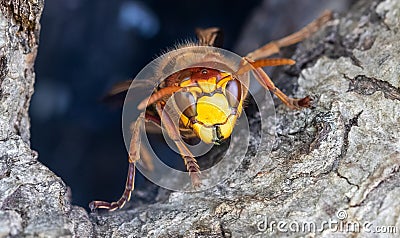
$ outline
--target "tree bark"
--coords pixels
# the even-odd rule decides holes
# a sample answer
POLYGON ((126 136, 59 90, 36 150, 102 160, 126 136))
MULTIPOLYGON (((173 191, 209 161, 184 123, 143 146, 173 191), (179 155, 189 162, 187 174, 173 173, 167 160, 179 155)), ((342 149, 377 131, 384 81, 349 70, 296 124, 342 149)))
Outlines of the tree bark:
POLYGON ((271 153, 261 153, 261 159, 269 161, 260 173, 253 174, 248 165, 255 162, 250 153, 242 167, 221 185, 201 193, 171 193, 167 202, 107 213, 96 213, 88 215, 84 209, 70 205, 67 186, 48 169, 37 161, 37 154, 30 149, 28 107, 33 90, 34 74, 33 65, 37 49, 40 16, 44 1, 2 1, 0 20, 0 82, 1 86, 0 115, 0 236, 31 236, 124 237, 215 237, 316 236, 320 237, 345 236, 375 237, 374 231, 379 225, 400 232, 400 172, 400 88, 400 34, 400 2, 396 0, 370 0, 360 1, 344 16, 335 15, 334 19, 323 29, 298 45, 293 57, 298 63, 275 75, 278 80, 285 78, 296 96, 313 95, 316 100, 313 108, 294 112, 279 104, 276 109, 277 136, 271 153), (349 230, 348 224, 358 224, 359 229, 349 230))
POLYGON ((30 125, 28 111, 31 97, 34 90, 33 86, 35 77, 34 68, 34 62, 37 54, 40 26, 39 21, 44 5, 44 0, 2 0, 0 4, 0 132, 0 237, 19 236, 38 236, 55 237, 76 235, 82 237, 86 237, 92 234, 92 228, 85 210, 71 205, 67 187, 63 181, 37 160, 38 154, 30 148, 30 125))

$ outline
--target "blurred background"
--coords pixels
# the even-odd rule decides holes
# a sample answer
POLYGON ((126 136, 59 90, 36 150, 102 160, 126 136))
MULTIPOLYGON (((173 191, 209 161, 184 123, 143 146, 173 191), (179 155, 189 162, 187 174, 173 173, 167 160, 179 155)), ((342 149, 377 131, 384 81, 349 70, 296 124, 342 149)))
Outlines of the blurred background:
MULTIPOLYGON (((242 55, 257 48, 268 41, 282 37, 299 29, 318 16, 326 8, 341 12, 347 10, 354 0, 281 0, 213 1, 209 0, 195 1, 175 1, 95 0, 50 0, 45 2, 45 7, 41 21, 40 45, 36 65, 36 76, 35 93, 31 101, 32 148, 39 152, 39 159, 66 182, 71 189, 73 203, 87 208, 87 204, 94 199, 113 201, 118 200, 124 188, 127 169, 127 154, 123 141, 121 123, 121 108, 104 105, 99 101, 115 83, 132 78, 149 62, 168 48, 185 41, 195 39, 194 28, 217 26, 224 30, 225 48, 242 55)), ((160 196, 157 188, 137 173, 135 190, 133 200, 137 200, 136 204, 152 201, 160 196)), ((178 162, 182 163, 178 156, 178 162)))

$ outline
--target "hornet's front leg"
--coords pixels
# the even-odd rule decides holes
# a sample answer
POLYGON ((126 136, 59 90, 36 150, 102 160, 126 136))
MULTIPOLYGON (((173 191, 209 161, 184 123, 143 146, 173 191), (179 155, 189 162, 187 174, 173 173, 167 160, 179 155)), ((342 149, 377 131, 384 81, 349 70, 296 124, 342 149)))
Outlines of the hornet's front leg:
POLYGON ((118 201, 114 202, 96 201, 92 201, 89 205, 90 209, 93 211, 99 208, 108 209, 106 210, 112 211, 122 207, 130 200, 132 191, 134 190, 135 168, 136 163, 140 158, 140 134, 144 127, 143 126, 145 118, 144 113, 141 113, 139 117, 132 125, 131 129, 132 133, 132 137, 130 142, 129 155, 129 165, 125 189, 121 197, 118 201))
POLYGON ((190 175, 193 187, 198 187, 201 185, 200 174, 200 168, 198 164, 197 165, 197 160, 193 156, 193 155, 190 151, 181 140, 179 132, 168 113, 163 111, 162 107, 161 102, 157 102, 156 107, 157 111, 161 118, 163 125, 167 132, 169 137, 173 140, 177 147, 184 161, 186 168, 190 175))

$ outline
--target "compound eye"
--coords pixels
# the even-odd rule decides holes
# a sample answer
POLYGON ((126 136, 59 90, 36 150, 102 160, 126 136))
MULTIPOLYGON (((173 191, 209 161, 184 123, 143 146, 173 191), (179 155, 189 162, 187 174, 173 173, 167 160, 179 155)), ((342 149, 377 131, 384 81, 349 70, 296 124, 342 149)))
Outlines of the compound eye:
POLYGON ((196 103, 195 97, 189 92, 178 92, 174 94, 174 99, 178 108, 186 117, 190 119, 191 118, 197 116, 196 103))
POLYGON ((228 103, 230 106, 231 107, 238 107, 239 103, 241 99, 241 92, 242 94, 241 88, 241 84, 237 79, 233 79, 235 80, 228 81, 225 88, 225 96, 227 99, 228 103))

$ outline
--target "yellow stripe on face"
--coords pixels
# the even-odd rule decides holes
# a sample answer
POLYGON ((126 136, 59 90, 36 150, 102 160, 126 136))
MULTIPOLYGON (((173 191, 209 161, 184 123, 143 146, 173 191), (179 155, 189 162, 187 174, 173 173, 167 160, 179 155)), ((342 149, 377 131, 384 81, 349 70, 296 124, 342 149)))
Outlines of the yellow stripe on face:
POLYGON ((212 77, 206 80, 198 80, 197 82, 199 86, 202 90, 205 93, 209 93, 213 92, 216 88, 216 77, 212 77))
POLYGON ((231 110, 228 104, 226 97, 221 94, 217 93, 212 96, 204 96, 198 99, 197 104, 197 111, 198 115, 197 115, 196 119, 201 122, 205 125, 210 126, 223 123, 227 120, 228 116, 231 114, 231 110))
POLYGON ((221 134, 223 138, 217 138, 216 128, 214 127, 207 127, 199 123, 195 123, 193 126, 194 131, 203 142, 208 143, 216 143, 217 139, 221 139, 223 140, 229 137, 231 134, 235 125, 237 117, 236 115, 230 115, 227 120, 225 124, 219 125, 220 130, 220 134, 221 134))
POLYGON ((202 141, 209 144, 214 142, 216 136, 214 132, 214 128, 212 127, 205 127, 205 126, 198 123, 197 123, 193 125, 193 129, 194 131, 202 141))
POLYGON ((230 115, 226 123, 220 126, 221 133, 224 138, 224 139, 228 138, 231 134, 235 125, 237 117, 236 115, 230 115))

